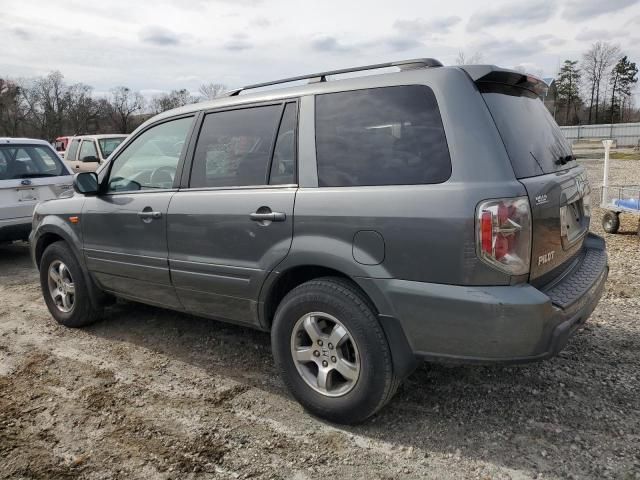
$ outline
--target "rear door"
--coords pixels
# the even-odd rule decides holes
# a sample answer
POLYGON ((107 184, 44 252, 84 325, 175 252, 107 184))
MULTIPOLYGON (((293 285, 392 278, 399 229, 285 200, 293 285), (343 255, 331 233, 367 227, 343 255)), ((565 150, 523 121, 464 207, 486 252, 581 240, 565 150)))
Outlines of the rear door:
POLYGON ((166 229, 168 207, 175 190, 176 172, 181 166, 185 153, 185 144, 193 123, 193 115, 181 118, 168 120, 150 127, 141 133, 121 151, 111 164, 102 185, 104 191, 98 195, 86 198, 81 219, 83 231, 83 248, 87 266, 104 289, 132 299, 172 308, 182 309, 171 283, 168 266, 166 229))
POLYGON ((537 94, 535 78, 511 73, 503 79, 495 72, 487 79, 480 79, 478 83, 484 99, 492 115, 504 143, 516 176, 527 190, 532 212, 532 253, 530 278, 533 284, 544 284, 555 276, 580 250, 590 222, 590 189, 584 168, 577 165, 569 144, 537 94), (501 79, 505 83, 497 83, 501 79))
POLYGON ((168 228, 169 259, 172 279, 179 298, 186 309, 194 313, 241 323, 258 324, 257 301, 265 276, 288 254, 293 234, 293 212, 296 189, 296 143, 297 103, 290 102, 264 105, 208 113, 204 116, 193 158, 188 187, 175 194, 169 207, 168 228))
POLYGON ((79 171, 79 166, 77 161, 79 149, 81 143, 81 139, 77 138, 73 138, 70 142, 67 150, 65 154, 64 160, 71 170, 75 172, 79 171))
POLYGON ((45 145, 21 145, 7 144, 0 146, 0 220, 11 220, 31 217, 34 206, 40 201, 56 198, 62 190, 61 184, 71 183, 70 174, 55 152, 49 147, 45 145))

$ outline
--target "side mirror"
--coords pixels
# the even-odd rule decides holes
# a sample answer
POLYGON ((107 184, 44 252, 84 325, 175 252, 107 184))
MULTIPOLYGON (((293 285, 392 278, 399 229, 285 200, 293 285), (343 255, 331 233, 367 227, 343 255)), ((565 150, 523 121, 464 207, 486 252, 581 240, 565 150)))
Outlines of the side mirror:
POLYGON ((99 188, 98 177, 95 172, 82 172, 74 175, 73 183, 73 187, 75 191, 81 194, 86 195, 94 195, 98 193, 99 188))
POLYGON ((93 155, 87 155, 89 156, 82 157, 81 161, 83 162, 94 163, 99 163, 99 158, 93 155))

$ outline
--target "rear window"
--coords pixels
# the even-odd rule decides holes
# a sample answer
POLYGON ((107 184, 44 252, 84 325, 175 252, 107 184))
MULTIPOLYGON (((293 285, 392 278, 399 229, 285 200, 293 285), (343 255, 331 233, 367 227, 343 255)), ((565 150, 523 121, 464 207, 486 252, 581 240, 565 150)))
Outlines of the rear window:
POLYGON ((43 146, 32 146, 2 145, 0 148, 0 180, 61 176, 69 174, 57 156, 51 148, 43 146))
POLYGON ((482 94, 503 140, 517 178, 525 178, 554 172, 575 166, 570 146, 555 121, 537 95, 525 89, 495 84, 480 84, 482 94))
POLYGON ((444 130, 436 100, 432 90, 426 86, 413 85, 371 89, 316 95, 316 149, 319 186, 337 187, 346 186, 431 184, 445 182, 451 175, 451 163, 444 130))

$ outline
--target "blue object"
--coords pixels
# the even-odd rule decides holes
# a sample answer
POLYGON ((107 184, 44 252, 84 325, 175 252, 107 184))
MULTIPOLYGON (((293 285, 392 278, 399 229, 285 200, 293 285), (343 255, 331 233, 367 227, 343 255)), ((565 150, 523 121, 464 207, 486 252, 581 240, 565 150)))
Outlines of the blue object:
POLYGON ((615 205, 621 207, 625 208, 632 209, 640 210, 640 200, 638 199, 615 199, 614 202, 615 205))

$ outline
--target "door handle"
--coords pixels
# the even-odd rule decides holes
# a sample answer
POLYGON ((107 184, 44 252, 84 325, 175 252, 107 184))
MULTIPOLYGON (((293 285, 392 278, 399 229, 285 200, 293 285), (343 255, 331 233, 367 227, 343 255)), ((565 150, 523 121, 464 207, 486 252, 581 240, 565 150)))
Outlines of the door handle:
POLYGON ((286 220, 286 214, 281 212, 275 212, 261 213, 255 212, 250 214, 250 219, 253 221, 262 222, 266 221, 277 222, 282 222, 286 220))
POLYGON ((144 210, 139 212, 138 213, 139 218, 143 219, 157 219, 161 218, 162 214, 162 213, 158 211, 144 210))

